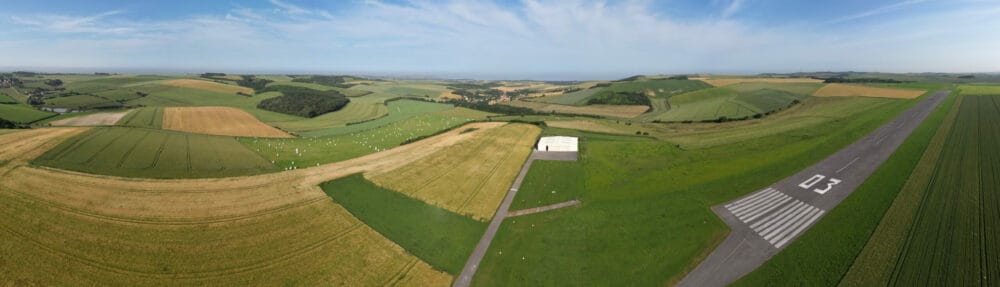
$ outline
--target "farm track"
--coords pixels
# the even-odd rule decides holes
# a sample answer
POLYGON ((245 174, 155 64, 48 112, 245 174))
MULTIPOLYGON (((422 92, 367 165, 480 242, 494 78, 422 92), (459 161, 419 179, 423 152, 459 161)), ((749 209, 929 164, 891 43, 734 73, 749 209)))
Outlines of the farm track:
MULTIPOLYGON (((432 268, 362 223, 324 194, 318 187, 319 183, 358 172, 390 170, 478 136, 503 124, 499 123, 475 123, 476 131, 462 134, 459 129, 386 151, 332 164, 256 176, 200 179, 142 179, 95 175, 27 165, 28 156, 3 167, 8 170, 0 181, 0 196, 5 207, 0 213, 0 245, 5 246, 0 257, 21 258, 25 264, 4 267, 12 274, 24 274, 29 282, 77 282, 84 285, 128 281, 140 285, 187 282, 213 285, 239 278, 258 278, 269 283, 294 274, 307 275, 286 278, 316 283, 335 278, 346 285, 366 285, 449 284, 451 277, 432 268), (193 251, 176 250, 162 259, 144 256, 160 254, 181 246, 189 246, 193 251), (396 275, 378 272, 355 272, 368 268, 392 268, 396 275), (215 241, 226 237, 229 231, 235 236, 233 244, 219 245, 215 241), (68 267, 89 273, 65 273, 54 270, 68 267), (247 252, 237 260, 211 259, 247 252), (315 272, 332 272, 321 281, 315 272), (194 231, 207 232, 204 241, 198 237, 194 231), (227 250, 245 245, 253 250, 227 250), (167 260, 161 269, 152 263, 167 260), (293 224, 269 225, 274 220, 293 224), (151 250, 129 255, 132 251, 145 250, 148 245, 151 250), (49 274, 54 276, 40 277, 29 274, 49 274), (256 238, 261 246, 250 245, 256 238), (23 218, 39 218, 24 223, 23 218), (316 211, 327 215, 317 217, 316 211), (94 226, 108 231, 93 230, 94 226)), ((73 128, 60 133, 61 139, 86 130, 73 128)), ((42 147, 50 148, 59 142, 55 141, 42 147)), ((28 154, 40 155, 45 148, 28 154)))
POLYGON ((939 91, 925 98, 911 108, 855 142, 820 162, 767 188, 732 201, 715 206, 711 209, 732 229, 730 234, 720 245, 680 282, 679 286, 723 286, 731 283, 755 269, 792 243, 824 215, 845 199, 873 173, 910 135, 948 94, 948 91, 939 91))

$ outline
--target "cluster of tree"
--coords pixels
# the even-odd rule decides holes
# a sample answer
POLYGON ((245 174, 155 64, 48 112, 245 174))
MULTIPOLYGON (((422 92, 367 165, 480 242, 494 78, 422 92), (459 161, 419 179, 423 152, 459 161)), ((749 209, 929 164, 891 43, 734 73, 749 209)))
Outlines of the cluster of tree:
POLYGON ((252 75, 242 75, 240 80, 236 81, 237 85, 250 88, 258 92, 263 91, 267 86, 267 84, 273 82, 272 80, 257 78, 252 75))
POLYGON ((26 71, 14 71, 13 74, 18 77, 35 77, 39 75, 39 73, 26 71))
POLYGON ((261 101, 257 106, 258 108, 271 111, 288 114, 311 118, 330 112, 336 111, 344 107, 350 101, 347 97, 336 91, 322 91, 301 87, 279 85, 263 88, 261 92, 274 91, 280 92, 283 95, 261 101))
POLYGON ((469 102, 458 100, 450 100, 446 102, 456 106, 471 109, 494 113, 509 115, 538 115, 545 114, 528 108, 503 105, 492 105, 482 102, 469 102))
POLYGON ((687 75, 676 75, 666 78, 669 80, 689 80, 689 76, 687 75))
POLYGON ((645 78, 645 76, 640 75, 637 75, 629 77, 626 78, 613 81, 614 82, 627 82, 639 80, 645 78))
POLYGON ((200 75, 200 77, 207 78, 222 78, 228 75, 224 73, 219 73, 207 72, 209 73, 204 73, 200 75))
POLYGON ((503 91, 496 89, 477 89, 455 88, 451 88, 453 89, 452 93, 458 95, 462 96, 469 102, 483 102, 483 103, 499 99, 504 93, 503 91))
POLYGON ((26 126, 1 118, 0 119, 0 129, 8 129, 23 128, 27 128, 26 126))
POLYGON ((962 79, 974 79, 975 77, 975 75, 960 75, 962 76, 958 76, 957 78, 962 79))
POLYGON ((578 81, 545 81, 544 83, 555 85, 559 86, 572 85, 580 84, 582 82, 578 81))
POLYGON ((112 75, 111 73, 101 72, 95 72, 94 75, 97 76, 108 76, 112 75))
POLYGON ((54 87, 62 86, 64 82, 59 79, 50 79, 44 81, 44 84, 54 87))
POLYGON ((352 81, 358 79, 358 78, 352 76, 338 75, 333 76, 321 75, 316 75, 308 77, 297 77, 291 81, 296 82, 311 83, 329 86, 344 88, 349 88, 355 85, 353 84, 347 84, 347 82, 352 81))
POLYGON ((639 92, 614 92, 602 91, 588 100, 586 104, 626 105, 643 105, 652 106, 649 98, 646 94, 639 92))
POLYGON ((903 81, 896 80, 892 79, 874 78, 849 78, 836 77, 824 79, 824 83, 903 83, 903 81))
POLYGON ((0 88, 19 87, 24 83, 13 74, 7 73, 3 73, 5 74, 0 74, 0 88))

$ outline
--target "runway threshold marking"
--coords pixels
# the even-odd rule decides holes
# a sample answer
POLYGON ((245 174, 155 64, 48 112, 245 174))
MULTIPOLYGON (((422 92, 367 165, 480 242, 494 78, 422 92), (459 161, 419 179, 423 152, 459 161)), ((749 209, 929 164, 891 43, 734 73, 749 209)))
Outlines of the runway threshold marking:
POLYGON ((776 248, 780 248, 801 233, 811 224, 826 212, 824 210, 789 196, 774 188, 767 188, 724 206, 728 210, 755 233, 776 248))

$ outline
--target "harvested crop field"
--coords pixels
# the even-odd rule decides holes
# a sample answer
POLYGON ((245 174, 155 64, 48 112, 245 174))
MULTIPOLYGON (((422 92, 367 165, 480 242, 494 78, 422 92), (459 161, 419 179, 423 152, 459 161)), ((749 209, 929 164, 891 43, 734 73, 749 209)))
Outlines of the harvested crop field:
POLYGON ((823 83, 823 80, 808 78, 704 78, 698 77, 700 78, 691 78, 691 80, 699 80, 716 87, 732 85, 742 83, 823 83))
POLYGON ((51 122, 51 125, 56 126, 100 126, 113 125, 130 112, 131 111, 121 111, 123 112, 107 113, 99 113, 75 117, 55 121, 51 122))
POLYGON ((509 124, 502 127, 487 131, 480 131, 482 135, 473 140, 464 142, 438 152, 424 159, 396 169, 369 173, 365 176, 377 184, 454 212, 472 217, 477 220, 485 221, 492 217, 530 152, 541 129, 533 125, 517 124, 509 124))
POLYGON ((523 101, 513 101, 502 104, 518 107, 523 107, 542 112, 551 112, 573 114, 594 115, 621 118, 633 118, 643 114, 650 108, 644 105, 598 105, 574 106, 523 101))
POLYGON ((250 137, 283 138, 293 138, 289 134, 261 122, 247 112, 236 108, 226 107, 171 107, 164 110, 163 129, 205 134, 250 137))
POLYGON ((847 97, 854 96, 877 97, 887 98, 910 99, 916 98, 924 94, 926 90, 904 89, 886 88, 841 84, 828 84, 815 92, 812 96, 823 97, 847 97))
POLYGON ((332 200, 318 187, 320 183, 354 173, 395 168, 470 139, 499 126, 495 123, 472 124, 480 130, 463 134, 453 131, 381 153, 318 167, 249 177, 177 180, 127 179, 20 165, 2 176, 0 199, 0 254, 5 281, 34 285, 135 285, 152 286, 201 285, 324 285, 367 286, 375 285, 445 286, 451 283, 451 276, 432 268, 361 222, 332 200))
POLYGON ((168 86, 196 89, 222 93, 233 94, 240 92, 247 94, 253 94, 253 89, 237 86, 202 80, 186 79, 178 79, 176 80, 171 80, 160 82, 160 84, 168 86))
POLYGON ((14 165, 18 161, 26 161, 38 156, 68 138, 87 130, 87 128, 42 128, 9 133, 0 134, 0 162, 9 162, 6 166, 14 165))

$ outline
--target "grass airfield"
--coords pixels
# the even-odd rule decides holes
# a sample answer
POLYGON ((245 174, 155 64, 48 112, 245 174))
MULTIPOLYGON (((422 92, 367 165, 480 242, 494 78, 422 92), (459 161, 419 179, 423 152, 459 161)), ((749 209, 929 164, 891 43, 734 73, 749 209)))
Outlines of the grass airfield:
MULTIPOLYGON (((756 190, 797 171, 846 146, 937 89, 953 88, 962 95, 945 111, 937 111, 877 174, 886 183, 868 184, 784 252, 737 284, 774 285, 804 262, 822 267, 787 284, 844 282, 909 284, 890 276, 914 277, 911 270, 940 265, 910 248, 917 245, 942 252, 961 249, 966 243, 993 249, 996 241, 955 236, 954 244, 932 244, 933 223, 920 214, 947 214, 953 218, 992 218, 990 208, 968 205, 960 209, 924 195, 950 196, 943 188, 965 176, 949 171, 983 167, 976 178, 993 178, 988 130, 999 86, 914 83, 833 85, 806 79, 716 77, 670 80, 656 75, 614 82, 574 83, 503 82, 498 90, 530 90, 529 97, 500 105, 572 111, 508 116, 432 100, 453 96, 453 82, 352 80, 349 87, 293 82, 289 76, 260 76, 277 81, 270 84, 339 91, 352 101, 342 109, 309 119, 260 109, 256 104, 280 92, 253 93, 226 80, 211 80, 190 76, 137 76, 43 75, 62 79, 67 89, 83 94, 60 97, 45 107, 105 109, 61 115, 31 109, 17 90, 0 89, 14 103, 0 104, 0 117, 35 127, 28 130, 0 130, 0 246, 0 282, 16 285, 314 285, 318 284, 448 286, 461 269, 538 137, 555 134, 581 137, 579 162, 534 162, 511 209, 526 209, 578 199, 581 205, 506 219, 473 280, 473 286, 548 285, 672 285, 698 264, 729 231, 708 208, 756 190), (649 106, 618 105, 610 111, 586 102, 591 98, 618 92, 645 93, 649 106), (853 232, 838 232, 838 243, 818 252, 816 247, 835 227, 848 225, 853 232), (870 234, 896 243, 885 245, 864 244, 870 234), (920 182, 911 173, 942 180, 920 182), (53 127, 70 121, 82 127, 53 127), (933 162, 948 162, 950 168, 938 168, 933 162), (5 115, 5 109, 30 111, 5 115), (913 206, 928 206, 912 215, 913 206), (829 258, 821 263, 802 258, 829 258)), ((947 266, 990 271, 989 257, 961 253, 955 262, 975 257, 986 263, 947 266)), ((989 225, 987 220, 957 222, 956 226, 970 230, 989 225)), ((971 283, 952 281, 930 272, 925 280, 950 284, 971 283)))

